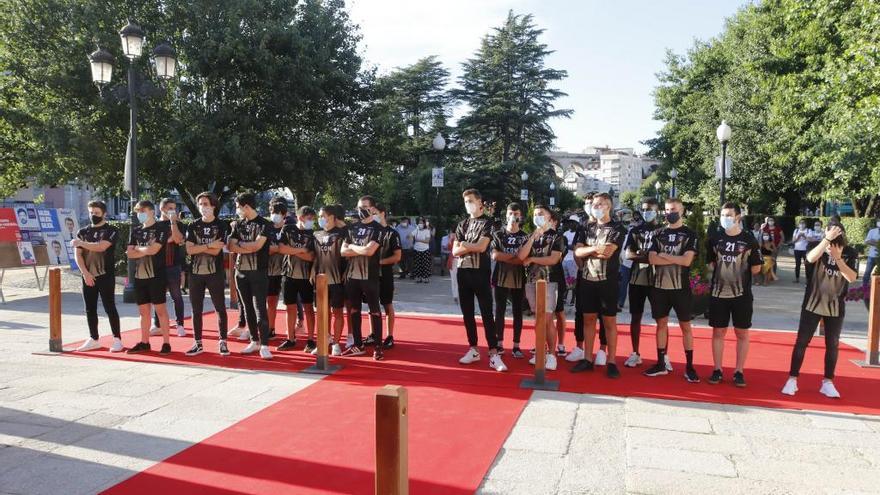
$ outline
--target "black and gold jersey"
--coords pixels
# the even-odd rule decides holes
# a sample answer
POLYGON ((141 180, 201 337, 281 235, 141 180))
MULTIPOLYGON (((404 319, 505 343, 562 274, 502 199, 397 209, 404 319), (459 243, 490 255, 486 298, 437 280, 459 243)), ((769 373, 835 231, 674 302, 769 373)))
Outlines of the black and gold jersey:
MULTIPOLYGON (((514 289, 520 289, 524 287, 524 270, 522 264, 513 264, 499 261, 495 263, 495 268, 493 274, 493 283, 498 287, 514 289)), ((508 254, 517 255, 519 250, 528 238, 528 234, 520 230, 515 233, 510 233, 504 227, 494 233, 490 245, 492 250, 508 254)))
POLYGON ((745 295, 750 296, 751 292, 752 276, 751 267, 763 265, 763 260, 757 241, 750 232, 742 231, 738 235, 732 236, 722 233, 711 238, 707 245, 707 262, 714 263, 711 296, 719 298, 734 298, 745 295))
MULTIPOLYGON (((850 283, 842 275, 836 261, 826 252, 821 257, 814 265, 812 277, 808 279, 803 305, 803 309, 822 316, 834 317, 843 316, 845 312, 845 297, 850 283)), ((842 256, 843 262, 852 269, 857 271, 858 261, 858 255, 852 247, 847 246, 843 249, 842 256)))
POLYGON ((111 274, 115 274, 115 247, 118 240, 118 228, 106 223, 99 227, 90 226, 80 229, 77 233, 76 238, 86 242, 95 243, 103 241, 107 241, 111 243, 110 247, 102 252, 89 251, 82 248, 76 248, 81 251, 85 266, 89 273, 96 277, 107 273, 111 274))
POLYGON ((145 227, 141 224, 133 228, 131 232, 128 245, 133 246, 146 247, 155 242, 160 244, 160 250, 152 255, 146 255, 135 259, 135 279, 151 279, 157 277, 164 277, 166 272, 165 253, 167 241, 170 234, 170 229, 168 225, 160 222, 154 222, 151 226, 145 227))
POLYGON ((371 256, 354 256, 349 258, 346 274, 346 279, 378 281, 379 275, 379 263, 381 254, 381 243, 384 229, 378 222, 371 222, 367 223, 359 222, 349 226, 346 240, 350 244, 360 246, 365 246, 374 241, 380 245, 380 248, 371 256))
MULTIPOLYGON (((385 226, 382 231, 380 253, 380 260, 386 258, 391 257, 395 251, 403 249, 399 233, 393 228, 389 226, 385 226)), ((393 277, 393 265, 381 265, 380 276, 383 278, 389 278, 393 277)))
MULTIPOLYGON (((306 249, 311 252, 315 252, 315 243, 314 232, 311 230, 300 229, 296 224, 287 224, 282 231, 282 243, 294 248, 306 249)), ((285 267, 285 274, 288 278, 302 280, 308 280, 311 276, 313 262, 307 261, 294 255, 288 255, 285 267)))
MULTIPOLYGON (((267 275, 271 277, 280 276, 284 274, 286 255, 279 253, 269 254, 267 273, 267 275)), ((279 228, 271 224, 267 231, 267 243, 270 247, 277 246, 283 243, 282 238, 282 228, 279 228)))
POLYGON ((549 229, 532 243, 532 247, 529 257, 536 258, 550 256, 554 250, 560 253, 560 258, 559 263, 552 265, 546 265, 532 264, 526 268, 527 283, 535 283, 539 280, 546 280, 552 282, 560 282, 553 277, 554 268, 561 265, 562 256, 564 256, 566 248, 565 243, 565 239, 561 233, 554 229, 549 229))
POLYGON ((239 254, 236 259, 236 269, 241 272, 246 271, 266 271, 268 268, 269 230, 272 225, 270 221, 260 216, 256 216, 253 220, 241 219, 232 223, 230 239, 234 239, 240 242, 255 242, 261 235, 267 239, 263 244, 262 248, 256 252, 244 254, 239 254))
POLYGON ((633 285, 642 286, 653 286, 654 280, 654 273, 653 266, 648 263, 648 258, 647 249, 650 243, 650 240, 657 227, 655 224, 643 222, 629 230, 625 243, 626 250, 630 253, 639 257, 632 260, 631 274, 629 283, 633 285))
MULTIPOLYGON (((229 231, 229 225, 224 221, 216 218, 210 222, 204 222, 200 217, 189 225, 186 232, 186 241, 196 245, 206 245, 218 240, 226 241, 229 231)), ((208 275, 223 272, 223 254, 222 249, 217 255, 213 255, 205 253, 198 254, 191 256, 191 269, 193 274, 200 275, 208 275)))
POLYGON ((611 244, 616 245, 618 249, 607 259, 602 259, 595 257, 587 257, 582 268, 582 279, 594 282, 610 280, 617 281, 619 274, 620 262, 619 249, 625 239, 625 231, 621 223, 613 220, 605 224, 589 223, 578 229, 574 244, 589 247, 603 244, 607 245, 611 244))
POLYGON ((317 231, 314 233, 315 259, 313 266, 313 275, 322 274, 322 273, 327 275, 328 284, 339 284, 344 282, 346 261, 341 254, 341 246, 347 235, 346 229, 334 227, 333 229, 317 231))
MULTIPOLYGON (((697 252, 697 237, 693 230, 685 226, 673 229, 668 227, 659 229, 652 235, 648 250, 657 253, 664 253, 675 256, 680 256, 689 251, 697 252)), ((654 270, 654 287, 659 289, 674 290, 689 288, 690 267, 675 264, 655 265, 654 270)))
MULTIPOLYGON (((491 240, 493 231, 493 222, 492 218, 484 215, 478 218, 467 218, 458 223, 456 230, 456 240, 460 242, 471 243, 475 244, 481 242, 482 238, 491 240)), ((478 253, 469 253, 463 256, 456 258, 458 269, 471 269, 484 271, 488 274, 490 267, 490 260, 488 246, 486 250, 478 253)))

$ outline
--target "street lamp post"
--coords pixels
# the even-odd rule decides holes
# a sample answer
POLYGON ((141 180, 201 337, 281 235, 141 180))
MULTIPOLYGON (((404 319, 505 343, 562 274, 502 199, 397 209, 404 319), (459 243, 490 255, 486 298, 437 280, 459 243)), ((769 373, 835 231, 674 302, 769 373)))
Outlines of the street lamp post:
POLYGON ((523 201, 527 201, 529 198, 529 193, 527 183, 529 176, 526 170, 521 173, 522 186, 520 198, 523 201))
POLYGON ((716 131, 716 136, 722 147, 721 171, 720 188, 720 205, 725 204, 726 162, 726 156, 728 143, 731 137, 732 131, 729 125, 723 120, 716 131))
POLYGON ((660 181, 658 180, 655 184, 656 194, 656 198, 659 204, 660 198, 660 192, 661 186, 662 186, 660 181))
MULTIPOLYGON (((134 211, 138 198, 137 167, 137 120, 138 98, 148 99, 164 93, 162 89, 141 77, 135 69, 134 61, 142 55, 145 33, 137 24, 130 22, 119 31, 123 53, 129 60, 127 75, 127 85, 118 85, 110 92, 110 96, 119 101, 127 101, 130 109, 130 128, 125 159, 124 188, 130 195, 131 208, 129 212, 132 229, 136 226, 138 221, 134 211)), ((98 86, 100 95, 104 97, 103 89, 111 80, 115 58, 108 52, 100 48, 89 55, 93 82, 98 86)), ((173 79, 176 69, 176 55, 172 47, 166 43, 162 43, 155 47, 152 53, 156 76, 163 81, 173 79)), ((123 302, 134 302, 134 263, 128 263, 128 278, 123 295, 123 302)))
POLYGON ((677 171, 674 167, 670 172, 669 175, 671 179, 672 183, 671 185, 670 196, 673 197, 677 197, 677 192, 675 186, 675 181, 677 177, 677 171))
POLYGON ((551 182, 550 185, 550 197, 549 202, 551 207, 555 207, 556 200, 555 193, 556 189, 555 182, 551 182))
POLYGON ((439 190, 443 185, 443 171, 442 164, 443 152, 446 146, 446 142, 441 133, 439 131, 432 141, 432 147, 436 153, 437 157, 437 162, 436 167, 440 174, 438 180, 433 179, 436 174, 432 174, 432 185, 435 187, 435 216, 439 216, 439 190))

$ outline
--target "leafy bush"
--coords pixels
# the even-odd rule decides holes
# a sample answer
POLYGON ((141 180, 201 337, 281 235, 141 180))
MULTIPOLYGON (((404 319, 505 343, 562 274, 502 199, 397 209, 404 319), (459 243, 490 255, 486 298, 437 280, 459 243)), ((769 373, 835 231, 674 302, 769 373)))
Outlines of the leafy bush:
POLYGON ((685 225, 695 232, 697 236, 697 252, 691 265, 692 276, 697 276, 705 278, 707 273, 706 258, 706 244, 708 240, 706 220, 703 210, 703 205, 696 203, 690 206, 691 210, 685 220, 685 225))

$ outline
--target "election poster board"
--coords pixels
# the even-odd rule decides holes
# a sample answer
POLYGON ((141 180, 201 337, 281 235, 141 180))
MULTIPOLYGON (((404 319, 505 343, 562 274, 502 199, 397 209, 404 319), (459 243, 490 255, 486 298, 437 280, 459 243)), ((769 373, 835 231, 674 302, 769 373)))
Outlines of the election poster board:
POLYGON ((14 243, 22 240, 16 217, 15 209, 11 208, 0 208, 0 243, 14 243))
POLYGON ((72 270, 78 271, 78 267, 76 263, 74 248, 70 246, 70 240, 74 239, 79 229, 78 217, 73 209, 62 208, 53 210, 55 217, 55 223, 57 223, 62 238, 65 242, 63 243, 67 252, 68 261, 72 270))
POLYGON ((34 246, 44 245, 40 223, 35 205, 32 203, 16 203, 14 206, 16 216, 16 220, 21 234, 22 241, 27 242, 31 242, 34 246))
POLYGON ((37 208, 37 213, 41 228, 44 242, 46 246, 49 265, 54 266, 65 265, 69 263, 68 246, 69 242, 66 242, 62 235, 60 222, 58 220, 57 210, 53 209, 37 208))
POLYGON ((17 246, 22 266, 35 266, 37 263, 34 247, 30 242, 24 241, 17 241, 17 246))

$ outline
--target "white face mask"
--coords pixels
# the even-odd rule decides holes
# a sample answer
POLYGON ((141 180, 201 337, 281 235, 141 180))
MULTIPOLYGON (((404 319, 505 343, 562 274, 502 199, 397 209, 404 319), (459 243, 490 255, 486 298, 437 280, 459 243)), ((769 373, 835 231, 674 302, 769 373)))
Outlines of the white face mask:
POLYGON ((380 215, 376 214, 372 216, 372 220, 377 223, 381 223, 381 220, 380 215))
POLYGON ((507 223, 508 227, 511 227, 516 224, 519 224, 519 219, 517 216, 513 215, 509 215, 508 217, 507 215, 507 223))
POLYGON ((270 217, 271 221, 276 224, 280 223, 283 221, 283 217, 281 214, 277 213, 273 213, 270 217))
POLYGON ((479 210, 478 204, 474 203, 465 203, 465 206, 467 213, 472 215, 477 213, 479 210))
POLYGON ((202 216, 208 216, 213 214, 213 207, 211 206, 204 206, 204 205, 198 207, 199 211, 202 216))
POLYGON ((876 223, 876 227, 879 228, 880 228, 880 221, 877 221, 876 223))
POLYGON ((775 225, 775 221, 771 220, 770 220, 767 222, 769 226, 773 226, 775 225))
POLYGON ((803 230, 807 227, 806 226, 805 224, 799 224, 799 229, 803 230))
POLYGON ((312 220, 307 220, 303 221, 303 228, 306 230, 312 230, 314 227, 314 221, 312 220))
POLYGON ((720 224, 724 230, 728 230, 735 225, 735 218, 733 217, 725 216, 721 216, 720 219, 720 224))
POLYGON ((651 209, 647 210, 643 210, 642 214, 644 221, 649 223, 655 221, 653 220, 657 217, 657 213, 654 209, 651 209))
POLYGON ((239 208, 236 209, 236 213, 239 218, 244 219, 245 217, 245 215, 243 209, 239 207, 239 208))
POLYGON ((591 216, 598 220, 604 218, 604 213, 605 209, 601 207, 597 207, 599 208, 591 208, 591 216))
POLYGON ((822 229, 821 225, 817 225, 813 227, 816 232, 821 232, 822 230, 822 229))
POLYGON ((544 226, 546 222, 546 219, 541 215, 535 215, 533 218, 533 222, 536 226, 540 228, 544 226))

